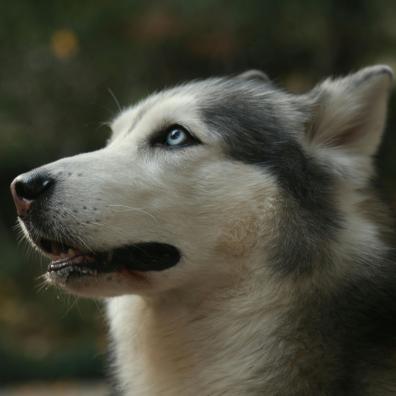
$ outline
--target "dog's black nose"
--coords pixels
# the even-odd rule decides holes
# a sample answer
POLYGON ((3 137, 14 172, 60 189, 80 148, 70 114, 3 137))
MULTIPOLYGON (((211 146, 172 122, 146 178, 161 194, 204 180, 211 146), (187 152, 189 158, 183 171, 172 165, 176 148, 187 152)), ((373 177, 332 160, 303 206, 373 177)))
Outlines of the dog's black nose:
POLYGON ((38 173, 28 173, 19 176, 13 180, 10 187, 11 191, 16 207, 18 215, 21 216, 25 215, 28 211, 33 201, 39 198, 53 185, 54 181, 52 178, 47 175, 42 174, 38 173))
POLYGON ((34 200, 38 198, 44 191, 48 189, 53 182, 53 179, 48 176, 37 174, 32 175, 28 174, 18 176, 13 182, 17 196, 29 200, 34 200))

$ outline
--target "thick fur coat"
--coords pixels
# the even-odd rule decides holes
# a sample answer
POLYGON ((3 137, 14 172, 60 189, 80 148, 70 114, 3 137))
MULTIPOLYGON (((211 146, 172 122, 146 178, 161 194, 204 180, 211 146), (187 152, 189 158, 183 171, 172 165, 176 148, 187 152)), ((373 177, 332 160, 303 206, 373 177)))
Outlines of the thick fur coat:
POLYGON ((77 295, 106 298, 115 373, 121 394, 131 396, 242 396, 351 396, 396 396, 396 272, 388 214, 371 187, 374 173, 373 158, 381 141, 393 72, 386 66, 372 66, 343 78, 325 80, 304 95, 293 95, 274 86, 262 72, 252 71, 236 76, 192 82, 156 94, 124 111, 111 123, 113 133, 105 149, 60 160, 18 177, 11 186, 23 229, 34 244, 52 258, 47 279, 77 295))

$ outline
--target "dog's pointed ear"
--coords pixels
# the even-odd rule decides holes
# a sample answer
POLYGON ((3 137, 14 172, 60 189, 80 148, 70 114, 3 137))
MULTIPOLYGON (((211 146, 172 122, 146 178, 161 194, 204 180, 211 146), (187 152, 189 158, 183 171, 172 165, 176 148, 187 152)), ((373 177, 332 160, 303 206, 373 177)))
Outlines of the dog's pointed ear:
POLYGON ((371 156, 375 154, 381 141, 386 118, 387 105, 393 78, 392 70, 388 66, 378 65, 363 69, 342 79, 328 79, 314 88, 308 95, 313 106, 311 116, 306 131, 306 137, 312 143, 327 147, 340 148, 346 149, 355 153, 371 156))
POLYGON ((251 80, 265 82, 270 82, 270 80, 268 76, 262 71, 254 69, 252 69, 242 73, 237 76, 239 78, 247 80, 251 80))

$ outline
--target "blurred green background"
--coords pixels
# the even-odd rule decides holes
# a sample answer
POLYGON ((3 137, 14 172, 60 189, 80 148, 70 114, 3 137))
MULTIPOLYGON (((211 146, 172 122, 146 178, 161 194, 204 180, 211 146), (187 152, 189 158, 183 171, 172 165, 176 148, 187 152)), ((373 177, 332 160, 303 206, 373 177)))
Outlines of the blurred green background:
MULTIPOLYGON (((186 1, 59 1, 41 0, 34 1, 21 0, 13 2, 1 2, 0 11, 0 212, 0 385, 37 381, 91 380, 104 378, 105 356, 105 323, 100 302, 76 300, 55 290, 42 288, 39 278, 47 265, 27 249, 26 244, 17 242, 18 234, 15 230, 15 211, 9 195, 8 185, 15 176, 41 164, 69 155, 98 148, 105 142, 109 131, 102 125, 117 113, 117 101, 124 107, 152 91, 184 80, 243 71, 249 68, 262 68, 277 82, 296 92, 303 91, 325 76, 346 73, 369 64, 386 63, 396 68, 396 4, 394 0, 352 0, 268 1, 263 0, 231 1, 190 0, 186 1)), ((390 107, 387 134, 378 159, 382 189, 392 206, 396 200, 396 103, 394 94, 390 107)))

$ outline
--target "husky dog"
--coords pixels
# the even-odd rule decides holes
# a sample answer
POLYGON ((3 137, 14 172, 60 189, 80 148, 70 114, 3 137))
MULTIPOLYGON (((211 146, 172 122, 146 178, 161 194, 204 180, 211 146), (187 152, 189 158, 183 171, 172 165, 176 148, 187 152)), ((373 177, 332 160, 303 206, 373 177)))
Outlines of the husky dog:
POLYGON ((381 141, 392 78, 390 67, 377 65, 340 79, 328 79, 306 94, 298 95, 279 90, 262 72, 252 71, 235 76, 191 82, 156 94, 125 110, 110 124, 113 134, 105 148, 54 162, 17 177, 11 187, 21 226, 32 244, 51 259, 46 276, 49 282, 80 296, 106 299, 114 356, 114 368, 122 394, 134 396, 223 396, 300 396, 337 395, 381 396, 396 395, 396 264, 393 258, 389 215, 372 190, 373 158, 381 141))

